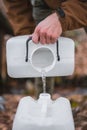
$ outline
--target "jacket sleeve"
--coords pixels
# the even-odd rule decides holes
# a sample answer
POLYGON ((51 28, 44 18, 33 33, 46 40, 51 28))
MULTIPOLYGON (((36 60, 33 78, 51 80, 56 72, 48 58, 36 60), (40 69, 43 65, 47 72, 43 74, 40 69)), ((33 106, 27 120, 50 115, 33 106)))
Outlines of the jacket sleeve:
POLYGON ((75 29, 82 27, 86 27, 87 25, 87 0, 68 0, 64 2, 62 2, 61 7, 65 13, 65 17, 63 18, 60 17, 60 20, 62 25, 63 31, 75 29))
POLYGON ((15 35, 20 35, 31 34, 33 32, 35 24, 32 16, 32 7, 29 1, 30 0, 3 0, 6 8, 7 15, 13 29, 15 35))

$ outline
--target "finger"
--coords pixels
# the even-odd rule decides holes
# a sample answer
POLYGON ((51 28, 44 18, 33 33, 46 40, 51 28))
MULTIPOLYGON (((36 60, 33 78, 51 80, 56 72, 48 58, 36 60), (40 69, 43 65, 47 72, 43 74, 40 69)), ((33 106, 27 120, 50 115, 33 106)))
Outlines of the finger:
POLYGON ((51 36, 47 34, 46 37, 47 44, 51 43, 50 42, 51 36))
POLYGON ((41 31, 40 36, 40 43, 42 44, 46 44, 46 36, 45 31, 43 34, 41 31))
POLYGON ((33 42, 37 44, 38 43, 39 43, 40 36, 39 31, 40 30, 38 26, 35 28, 33 35, 32 34, 32 38, 33 42))
POLYGON ((56 40, 53 36, 53 34, 49 34, 46 36, 47 42, 47 44, 51 44, 50 43, 52 44, 56 42, 56 40))
POLYGON ((53 34, 52 36, 51 43, 54 44, 58 39, 58 35, 57 34, 53 34))
POLYGON ((57 41, 55 40, 57 39, 53 38, 53 36, 50 36, 49 43, 53 44, 54 43, 57 41))
POLYGON ((40 41, 42 44, 46 44, 46 31, 48 31, 44 28, 41 28, 39 32, 40 36, 40 41))
POLYGON ((32 41, 37 44, 38 42, 39 44, 39 37, 37 33, 34 33, 32 37, 32 41))

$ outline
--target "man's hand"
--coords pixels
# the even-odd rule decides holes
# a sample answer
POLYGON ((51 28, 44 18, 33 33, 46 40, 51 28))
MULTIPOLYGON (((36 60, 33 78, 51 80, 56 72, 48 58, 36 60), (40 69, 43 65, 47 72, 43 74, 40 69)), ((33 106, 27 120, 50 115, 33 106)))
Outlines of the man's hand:
POLYGON ((43 44, 55 43, 57 39, 61 34, 62 33, 62 29, 61 24, 56 13, 54 13, 52 14, 46 18, 37 25, 33 34, 32 39, 34 43, 38 43, 39 42, 43 44))

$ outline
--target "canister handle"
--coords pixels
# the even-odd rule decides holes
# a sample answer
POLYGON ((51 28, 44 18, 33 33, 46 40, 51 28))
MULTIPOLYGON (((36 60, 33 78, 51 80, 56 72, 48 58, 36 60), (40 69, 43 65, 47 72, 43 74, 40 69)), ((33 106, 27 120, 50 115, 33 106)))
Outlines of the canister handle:
MULTIPOLYGON (((29 45, 30 40, 32 40, 32 36, 28 38, 26 42, 26 54, 25 61, 28 62, 28 54, 29 50, 28 45, 29 47, 28 43, 29 45)), ((56 45, 57 51, 56 49, 57 53, 57 60, 60 61, 59 48, 59 43, 57 39, 56 45)))

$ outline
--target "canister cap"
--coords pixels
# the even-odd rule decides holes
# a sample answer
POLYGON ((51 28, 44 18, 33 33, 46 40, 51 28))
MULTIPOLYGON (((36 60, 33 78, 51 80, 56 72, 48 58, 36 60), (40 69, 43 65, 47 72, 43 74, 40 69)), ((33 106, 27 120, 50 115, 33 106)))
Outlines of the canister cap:
POLYGON ((51 95, 47 93, 42 93, 39 95, 39 99, 51 99, 51 95))

